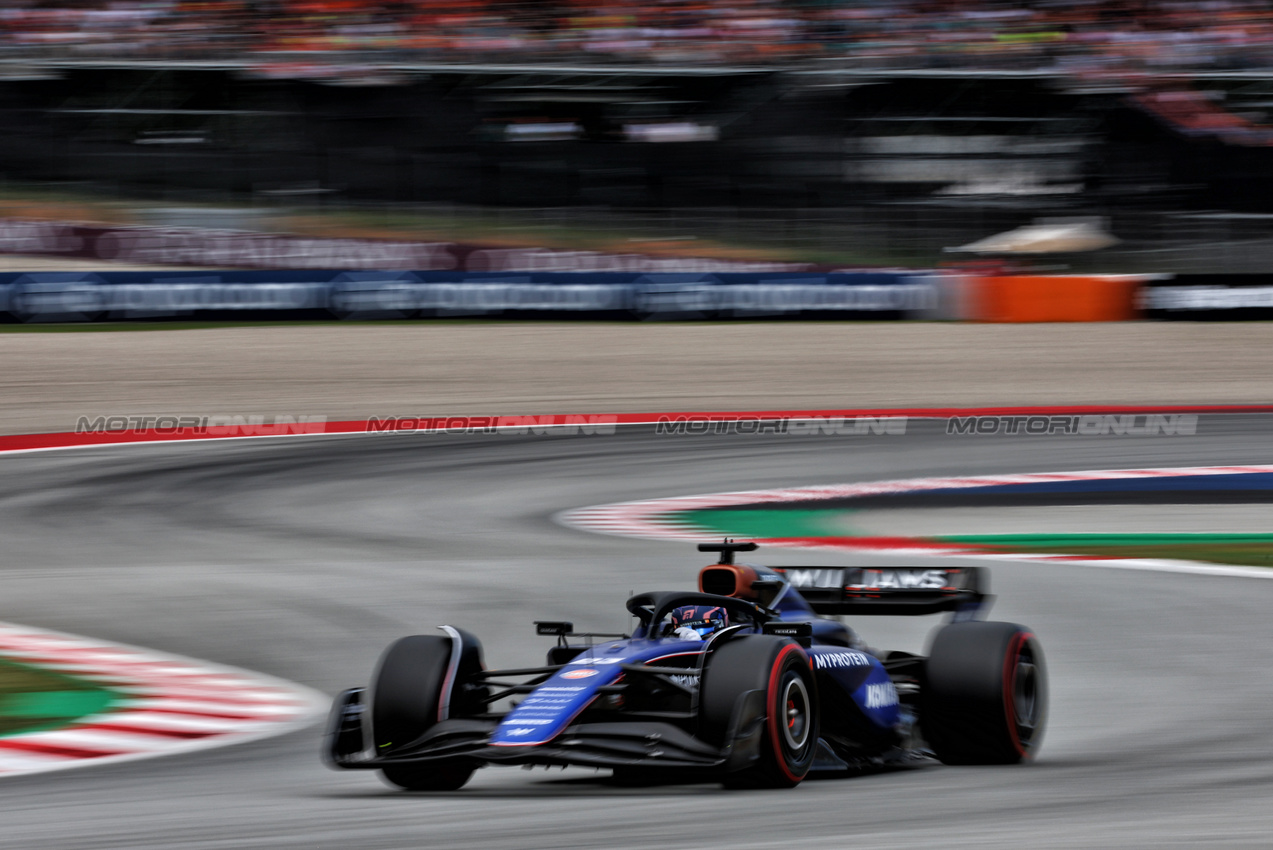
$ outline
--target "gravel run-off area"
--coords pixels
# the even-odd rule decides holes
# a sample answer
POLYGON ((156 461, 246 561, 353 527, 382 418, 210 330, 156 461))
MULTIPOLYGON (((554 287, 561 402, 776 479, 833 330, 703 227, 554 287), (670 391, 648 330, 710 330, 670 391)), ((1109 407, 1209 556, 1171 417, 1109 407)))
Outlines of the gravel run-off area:
POLYGON ((3 391, 0 395, 0 433, 31 433, 71 430, 80 416, 118 415, 325 416, 331 421, 378 416, 503 415, 558 413, 951 407, 1030 405, 1249 404, 1273 402, 1273 330, 1260 323, 1155 323, 1004 325, 925 323, 580 323, 423 321, 410 324, 341 323, 145 331, 0 333, 3 391))

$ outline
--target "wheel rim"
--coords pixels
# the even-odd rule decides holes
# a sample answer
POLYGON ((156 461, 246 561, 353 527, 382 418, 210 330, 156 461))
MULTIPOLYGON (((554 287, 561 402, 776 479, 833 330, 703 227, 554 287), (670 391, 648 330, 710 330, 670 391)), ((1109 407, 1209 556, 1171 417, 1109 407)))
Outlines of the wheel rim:
POLYGON ((1039 712, 1038 671, 1032 654, 1024 647, 1017 655, 1014 680, 1013 697, 1014 718, 1019 740, 1024 745, 1029 743, 1037 726, 1039 712))
POLYGON ((793 674, 786 679, 783 687, 780 700, 782 735, 787 747, 793 752, 799 753, 808 742, 811 725, 811 719, 809 695, 804 683, 799 675, 793 674))

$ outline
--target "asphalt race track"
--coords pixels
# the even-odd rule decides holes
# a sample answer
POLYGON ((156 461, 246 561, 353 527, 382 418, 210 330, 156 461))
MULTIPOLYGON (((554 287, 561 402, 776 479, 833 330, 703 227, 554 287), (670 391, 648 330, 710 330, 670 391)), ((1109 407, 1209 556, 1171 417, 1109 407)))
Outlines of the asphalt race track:
MULTIPOLYGON (((657 436, 647 429, 580 437, 385 435, 122 447, 0 457, 1 620, 101 637, 259 670, 330 692, 365 681, 381 648, 397 637, 450 621, 482 636, 489 664, 538 664, 549 640, 533 636, 532 619, 568 619, 592 631, 625 629, 622 602, 630 590, 690 587, 704 558, 685 545, 582 534, 551 521, 558 510, 620 500, 729 490, 933 475, 1268 462, 1273 453, 1273 418, 1203 415, 1195 437, 956 437, 914 421, 905 436, 657 436)), ((725 792, 713 784, 634 789, 611 784, 604 772, 486 769, 456 795, 393 792, 370 773, 329 771, 320 764, 318 727, 265 742, 182 756, 0 781, 0 848, 551 848, 1268 847, 1273 838, 1273 581, 1034 563, 995 564, 993 617, 1033 626, 1047 655, 1053 693, 1049 727, 1037 765, 1009 768, 949 768, 934 763, 892 772, 807 782, 793 791, 725 792)), ((936 618, 856 622, 873 646, 919 650, 936 618)), ((769 564, 857 562, 853 557, 786 550, 769 554, 769 564)))

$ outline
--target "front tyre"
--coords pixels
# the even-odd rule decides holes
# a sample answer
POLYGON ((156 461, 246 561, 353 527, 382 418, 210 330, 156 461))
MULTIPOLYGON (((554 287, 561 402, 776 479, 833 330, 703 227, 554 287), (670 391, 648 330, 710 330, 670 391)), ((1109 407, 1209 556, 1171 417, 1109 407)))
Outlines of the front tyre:
POLYGON ((474 764, 465 764, 457 760, 453 762, 432 763, 427 765, 411 765, 407 764, 387 766, 380 770, 382 778, 391 785, 405 790, 420 791, 452 791, 460 789, 468 782, 476 768, 474 764))
POLYGON ((947 764, 973 765, 1017 763, 1032 760, 1043 736, 1047 705, 1047 680, 1042 652, 1036 637, 1024 626, 999 622, 964 622, 948 625, 937 632, 927 661, 921 722, 925 738, 939 760, 947 764))
MULTIPOLYGON (((443 718, 442 698, 453 651, 452 640, 439 636, 417 635, 402 638, 390 646, 381 657, 370 691, 370 709, 374 744, 377 755, 389 755, 416 740, 443 718)), ((476 766, 465 758, 425 763, 387 765, 379 771, 387 782, 402 789, 436 791, 457 790, 467 782, 476 766)), ((448 704, 448 709, 456 707, 454 696, 448 704)))
POLYGON ((703 678, 700 707, 705 735, 723 744, 730 729, 743 734, 760 724, 758 758, 749 766, 725 777, 726 784, 735 787, 791 788, 800 783, 810 771, 817 749, 819 720, 816 686, 807 654, 790 639, 762 636, 736 638, 714 651, 703 678))

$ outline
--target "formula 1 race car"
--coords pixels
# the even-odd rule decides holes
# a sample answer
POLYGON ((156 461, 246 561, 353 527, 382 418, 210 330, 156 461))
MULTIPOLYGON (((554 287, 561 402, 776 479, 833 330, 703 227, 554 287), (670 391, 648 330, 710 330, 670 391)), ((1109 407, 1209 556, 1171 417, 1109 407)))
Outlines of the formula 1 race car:
POLYGON ((755 543, 700 544, 700 551, 720 552, 719 562, 700 571, 698 592, 646 592, 627 599, 627 609, 638 621, 631 635, 577 635, 569 622, 536 622, 538 634, 557 637, 542 668, 487 670, 477 638, 455 626, 440 626, 444 635, 403 637, 384 651, 369 687, 346 690, 337 697, 328 724, 324 756, 336 768, 379 770, 389 783, 412 790, 453 790, 464 786, 476 768, 488 765, 572 765, 611 768, 617 777, 702 777, 734 786, 793 787, 813 771, 854 769, 931 756, 947 764, 1011 764, 1031 759, 1042 737, 1046 707, 1046 678, 1039 643, 1025 626, 975 619, 989 605, 983 568, 772 568, 734 564, 734 553, 756 549, 755 543), (926 614, 950 611, 952 621, 935 632, 928 655, 869 650, 844 623, 818 614, 926 614))

